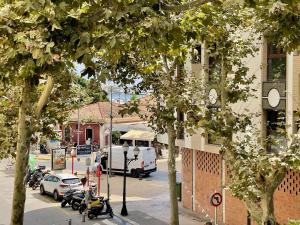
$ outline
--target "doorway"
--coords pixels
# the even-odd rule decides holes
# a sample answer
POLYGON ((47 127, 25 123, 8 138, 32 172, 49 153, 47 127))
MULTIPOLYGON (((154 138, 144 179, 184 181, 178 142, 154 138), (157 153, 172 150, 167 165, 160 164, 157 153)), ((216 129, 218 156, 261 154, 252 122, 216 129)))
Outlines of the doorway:
POLYGON ((93 129, 89 128, 87 129, 86 130, 86 141, 89 140, 90 140, 90 143, 88 144, 92 144, 93 142, 93 129))

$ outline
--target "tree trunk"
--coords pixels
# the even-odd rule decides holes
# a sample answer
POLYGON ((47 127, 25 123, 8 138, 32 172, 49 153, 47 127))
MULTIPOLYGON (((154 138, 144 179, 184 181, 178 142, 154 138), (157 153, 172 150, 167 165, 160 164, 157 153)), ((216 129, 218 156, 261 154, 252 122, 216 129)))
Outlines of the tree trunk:
POLYGON ((30 121, 28 119, 27 115, 30 115, 29 110, 33 107, 30 107, 31 99, 30 92, 31 94, 33 86, 28 78, 25 82, 22 92, 22 98, 21 103, 19 109, 18 132, 17 152, 15 170, 14 190, 13 197, 12 210, 11 221, 11 225, 23 225, 24 210, 26 195, 26 184, 25 179, 28 166, 29 151, 31 134, 32 133, 30 121))
POLYGON ((276 220, 274 214, 274 203, 273 199, 274 191, 270 190, 263 194, 261 198, 262 216, 261 225, 276 225, 276 220))
POLYGON ((168 152, 168 176, 169 180, 170 198, 170 225, 179 225, 178 206, 176 191, 176 172, 175 151, 175 138, 176 140, 175 132, 173 124, 168 124, 167 128, 168 138, 168 143, 169 147, 168 152))

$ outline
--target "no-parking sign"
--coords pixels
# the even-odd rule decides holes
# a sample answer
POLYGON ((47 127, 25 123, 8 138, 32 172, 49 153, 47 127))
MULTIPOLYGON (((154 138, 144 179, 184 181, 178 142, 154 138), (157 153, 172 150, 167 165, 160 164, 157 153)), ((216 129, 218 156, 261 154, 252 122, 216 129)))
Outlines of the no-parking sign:
POLYGON ((217 193, 215 193, 211 196, 210 201, 211 205, 214 205, 212 206, 217 207, 221 205, 222 201, 222 196, 221 194, 216 192, 217 193))

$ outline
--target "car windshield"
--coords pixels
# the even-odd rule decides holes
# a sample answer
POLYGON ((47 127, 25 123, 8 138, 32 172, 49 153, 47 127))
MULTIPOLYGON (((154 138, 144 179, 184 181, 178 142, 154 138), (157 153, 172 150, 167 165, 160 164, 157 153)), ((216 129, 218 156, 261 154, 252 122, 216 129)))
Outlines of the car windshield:
POLYGON ((68 179, 64 179, 63 180, 62 179, 63 183, 68 184, 76 184, 80 183, 80 182, 79 178, 70 178, 68 179))

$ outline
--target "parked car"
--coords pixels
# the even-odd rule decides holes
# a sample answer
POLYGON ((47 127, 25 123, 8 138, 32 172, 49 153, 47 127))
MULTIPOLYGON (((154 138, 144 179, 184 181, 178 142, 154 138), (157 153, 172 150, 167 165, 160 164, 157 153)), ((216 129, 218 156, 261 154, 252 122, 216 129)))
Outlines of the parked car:
MULTIPOLYGON (((155 149, 152 147, 139 147, 140 151, 136 160, 131 161, 128 167, 127 173, 131 174, 131 176, 135 177, 146 176, 153 172, 157 170, 155 149)), ((124 155, 122 146, 113 146, 112 149, 112 171, 117 172, 123 173, 124 169, 124 155)), ((102 171, 106 172, 107 162, 108 158, 108 154, 102 154, 101 161, 101 165, 102 171)), ((134 156, 133 152, 134 146, 130 146, 128 152, 128 159, 130 159, 134 158, 134 156)), ((99 164, 100 163, 96 162, 91 170, 96 171, 99 164)))
POLYGON ((80 190, 82 187, 81 181, 78 177, 71 174, 57 174, 55 175, 50 175, 46 177, 41 181, 40 188, 40 194, 48 194, 52 195, 55 200, 57 201, 62 198, 65 193, 71 189, 76 189, 80 190))

